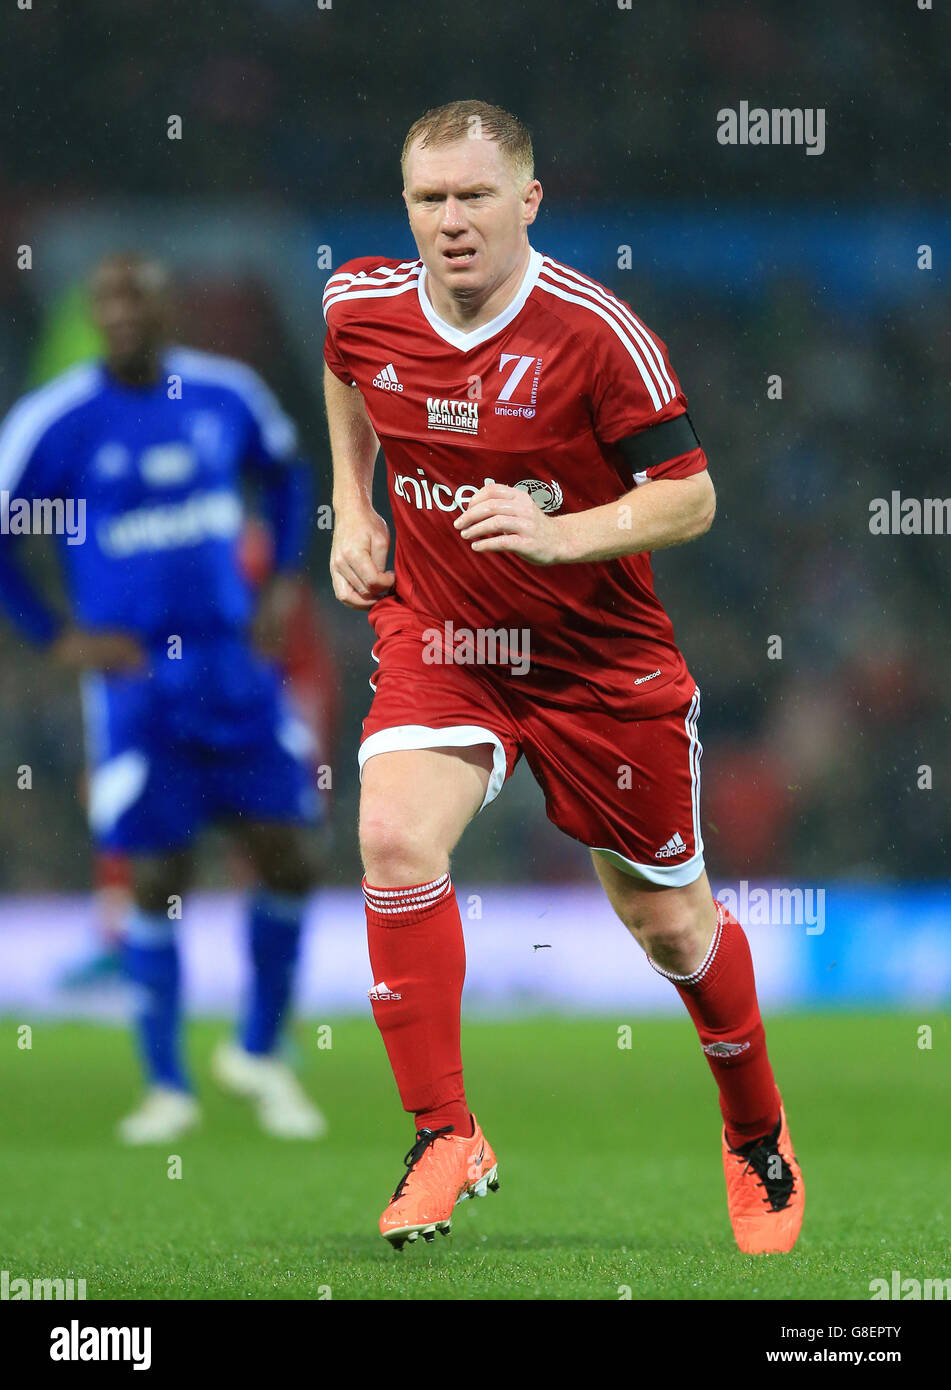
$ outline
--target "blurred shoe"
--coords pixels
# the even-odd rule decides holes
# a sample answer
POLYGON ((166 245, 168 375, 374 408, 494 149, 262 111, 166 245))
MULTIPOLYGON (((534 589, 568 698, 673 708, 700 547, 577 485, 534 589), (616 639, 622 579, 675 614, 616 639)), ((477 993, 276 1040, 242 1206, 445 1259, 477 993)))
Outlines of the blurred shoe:
POLYGON ((117 948, 98 951, 92 955, 66 968, 57 981, 57 988, 66 991, 77 991, 120 983, 124 978, 121 950, 117 948))
POLYGON ((174 1141, 196 1126, 200 1118, 200 1109, 194 1096, 179 1089, 158 1085, 149 1089, 140 1107, 122 1119, 118 1127, 118 1136, 122 1142, 131 1145, 157 1144, 174 1141))
POLYGON ((220 1043, 213 1054, 212 1069, 215 1080, 225 1091, 254 1103, 257 1117, 262 1129, 273 1136, 286 1139, 315 1140, 323 1137, 327 1131, 326 1119, 304 1092, 292 1070, 281 1060, 273 1056, 248 1053, 242 1046, 232 1041, 220 1043))

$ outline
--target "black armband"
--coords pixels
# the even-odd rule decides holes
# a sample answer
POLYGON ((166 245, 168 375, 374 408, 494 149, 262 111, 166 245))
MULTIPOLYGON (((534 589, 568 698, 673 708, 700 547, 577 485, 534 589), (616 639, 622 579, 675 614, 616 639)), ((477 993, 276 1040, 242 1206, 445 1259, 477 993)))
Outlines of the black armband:
POLYGON ((669 420, 649 427, 634 435, 626 436, 615 443, 633 473, 637 474, 687 453, 701 446, 688 414, 685 412, 669 420))

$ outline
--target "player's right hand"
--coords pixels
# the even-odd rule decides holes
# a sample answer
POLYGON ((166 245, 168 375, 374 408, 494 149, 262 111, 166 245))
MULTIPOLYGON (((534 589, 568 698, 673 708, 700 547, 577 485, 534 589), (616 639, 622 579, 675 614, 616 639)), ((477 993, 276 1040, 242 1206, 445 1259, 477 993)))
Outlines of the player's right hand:
POLYGON ((358 513, 342 513, 337 509, 330 559, 330 570, 335 595, 340 602, 351 608, 365 611, 392 589, 395 582, 395 572, 385 569, 389 545, 389 530, 383 518, 373 510, 362 510, 358 513))
POLYGON ((82 671, 89 670, 118 673, 130 673, 143 671, 147 663, 146 652, 135 637, 122 631, 90 630, 70 625, 62 630, 51 645, 51 653, 54 659, 69 669, 82 671))

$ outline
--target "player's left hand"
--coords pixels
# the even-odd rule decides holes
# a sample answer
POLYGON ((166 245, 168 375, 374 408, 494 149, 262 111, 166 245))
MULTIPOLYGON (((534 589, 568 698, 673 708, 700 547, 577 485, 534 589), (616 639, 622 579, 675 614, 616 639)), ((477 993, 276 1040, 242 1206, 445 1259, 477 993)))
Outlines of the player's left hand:
POLYGON ((516 554, 530 563, 541 566, 557 563, 561 560, 559 520, 543 512, 524 489, 493 483, 482 488, 471 499, 463 515, 454 521, 454 525, 475 552, 495 551, 516 554))
POLYGON ((288 574, 276 574, 265 582, 260 593, 252 627, 252 638, 256 649, 263 656, 272 660, 279 660, 284 651, 290 615, 298 603, 300 594, 298 577, 288 574))

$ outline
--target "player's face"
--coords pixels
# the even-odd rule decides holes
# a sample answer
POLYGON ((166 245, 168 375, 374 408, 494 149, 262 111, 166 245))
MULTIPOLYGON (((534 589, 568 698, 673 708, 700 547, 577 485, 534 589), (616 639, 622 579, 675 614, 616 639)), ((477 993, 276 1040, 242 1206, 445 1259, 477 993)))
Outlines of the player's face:
POLYGON ((95 274, 92 285, 91 302, 94 321, 105 342, 107 360, 119 366, 140 361, 154 350, 163 335, 164 317, 161 292, 156 268, 146 265, 128 265, 106 262, 95 274))
POLYGON ((511 273, 524 253, 526 228, 535 218, 542 188, 536 180, 522 186, 494 140, 464 139, 456 143, 430 148, 411 147, 406 160, 404 197, 414 238, 429 275, 450 294, 478 297, 487 294, 511 273))

